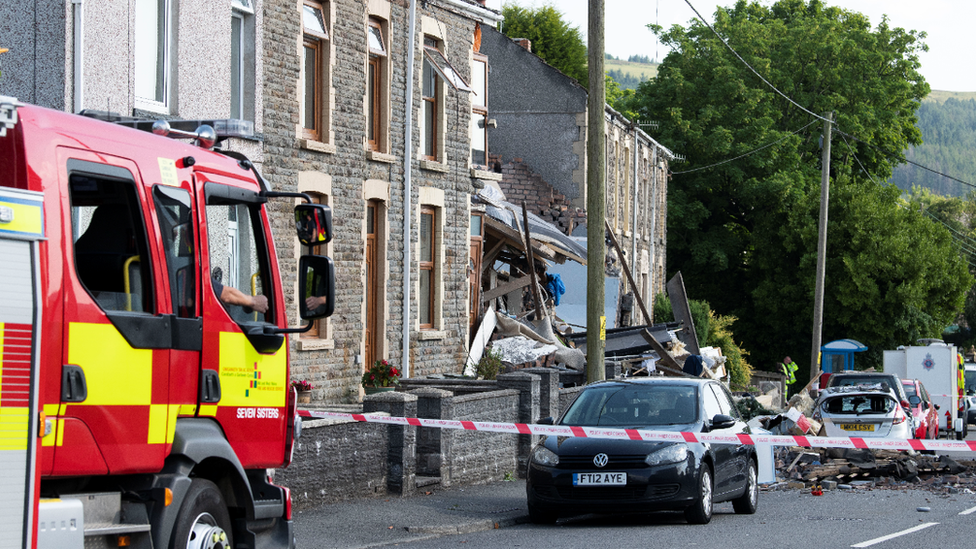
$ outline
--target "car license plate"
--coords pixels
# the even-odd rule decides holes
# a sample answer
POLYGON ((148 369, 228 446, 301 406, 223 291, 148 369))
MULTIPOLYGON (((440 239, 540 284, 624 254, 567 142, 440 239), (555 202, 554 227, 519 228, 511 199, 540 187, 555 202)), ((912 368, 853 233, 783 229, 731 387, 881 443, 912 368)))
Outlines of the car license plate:
POLYGON ((874 431, 874 424, 840 424, 840 429, 847 431, 872 432, 874 431))
POLYGON ((598 473, 575 473, 573 476, 573 486, 618 486, 627 484, 627 474, 624 472, 600 472, 598 473))

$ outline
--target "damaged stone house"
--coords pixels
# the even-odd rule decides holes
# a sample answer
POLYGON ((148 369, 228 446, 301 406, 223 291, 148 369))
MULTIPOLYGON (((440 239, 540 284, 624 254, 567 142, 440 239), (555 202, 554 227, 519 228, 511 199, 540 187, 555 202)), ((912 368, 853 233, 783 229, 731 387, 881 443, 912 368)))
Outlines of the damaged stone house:
MULTIPOLYGON (((481 292, 492 289, 492 281, 481 276, 493 264, 487 231, 499 230, 477 193, 488 184, 503 189, 512 203, 527 199, 531 211, 566 234, 584 232, 586 94, 576 83, 494 30, 502 16, 479 0, 242 0, 106 0, 100 3, 0 3, 6 47, 0 93, 47 107, 76 112, 98 110, 141 119, 204 122, 223 120, 246 130, 222 143, 224 148, 243 152, 256 164, 274 191, 303 191, 333 208, 335 238, 318 252, 333 257, 336 266, 337 301, 333 317, 318 321, 309 333, 290 337, 292 378, 311 381, 315 403, 358 402, 362 393, 359 381, 365 367, 378 359, 389 359, 411 377, 460 372, 484 310, 481 292)), ((608 216, 628 254, 638 259, 635 270, 645 299, 662 287, 665 234, 664 209, 667 150, 608 109, 608 216)), ((298 325, 296 267, 301 248, 293 233, 292 202, 276 198, 269 206, 292 325, 298 325)), ((547 245, 533 238, 533 246, 546 260, 547 245)), ((582 252, 552 254, 562 262, 582 252)))
MULTIPOLYGON (((532 53, 529 40, 512 39, 493 29, 484 29, 481 50, 491 61, 488 88, 491 118, 489 162, 493 171, 503 174, 499 187, 509 201, 516 204, 526 203, 529 210, 569 235, 586 237, 586 158, 587 92, 581 85, 532 53)), ((668 163, 674 155, 654 140, 637 125, 607 106, 605 110, 606 128, 606 217, 623 251, 638 288, 630 288, 612 249, 608 247, 608 284, 618 284, 620 297, 639 292, 650 311, 654 294, 664 291, 667 235, 666 208, 668 163)), ((632 298, 619 299, 614 315, 617 327, 646 324, 632 298)))

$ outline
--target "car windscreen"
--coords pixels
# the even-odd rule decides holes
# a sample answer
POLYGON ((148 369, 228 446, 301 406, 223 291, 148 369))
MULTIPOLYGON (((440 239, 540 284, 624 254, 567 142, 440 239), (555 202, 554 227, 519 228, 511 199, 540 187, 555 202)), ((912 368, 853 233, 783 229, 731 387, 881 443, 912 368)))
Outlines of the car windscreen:
POLYGON ((842 415, 849 414, 853 415, 874 414, 888 414, 893 410, 896 403, 890 396, 883 394, 871 395, 873 394, 854 394, 833 397, 826 400, 822 405, 823 412, 830 414, 842 415))
POLYGON ((906 394, 908 397, 915 396, 919 396, 917 393, 914 383, 910 384, 903 384, 904 390, 906 394))
POLYGON ((611 427, 620 426, 635 427, 672 425, 693 423, 697 420, 698 410, 697 387, 685 385, 650 385, 634 384, 625 386, 615 385, 588 388, 582 392, 567 411, 560 423, 564 425, 579 426, 598 426, 611 427))

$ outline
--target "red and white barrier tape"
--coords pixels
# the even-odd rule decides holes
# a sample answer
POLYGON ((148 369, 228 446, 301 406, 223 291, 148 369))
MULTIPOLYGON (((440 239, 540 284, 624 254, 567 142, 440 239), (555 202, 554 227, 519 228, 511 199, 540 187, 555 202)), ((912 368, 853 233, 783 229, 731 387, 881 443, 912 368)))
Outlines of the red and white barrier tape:
POLYGON ((697 442, 704 443, 814 447, 821 448, 851 448, 866 449, 967 451, 976 452, 976 441, 960 441, 917 439, 797 436, 783 435, 726 435, 720 434, 570 426, 465 421, 399 417, 300 410, 299 416, 312 419, 342 419, 372 423, 514 434, 553 435, 567 437, 642 440, 647 441, 697 442))

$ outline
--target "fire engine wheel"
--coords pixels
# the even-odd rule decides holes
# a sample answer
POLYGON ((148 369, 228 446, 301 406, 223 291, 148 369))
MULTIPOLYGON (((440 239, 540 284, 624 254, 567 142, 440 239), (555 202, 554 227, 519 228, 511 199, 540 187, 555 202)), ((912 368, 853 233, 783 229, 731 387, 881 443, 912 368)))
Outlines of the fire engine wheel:
POLYGON ((231 523, 228 511, 221 493, 215 484, 209 480, 197 478, 193 480, 178 514, 171 543, 171 549, 231 549, 233 545, 230 527, 231 523))

